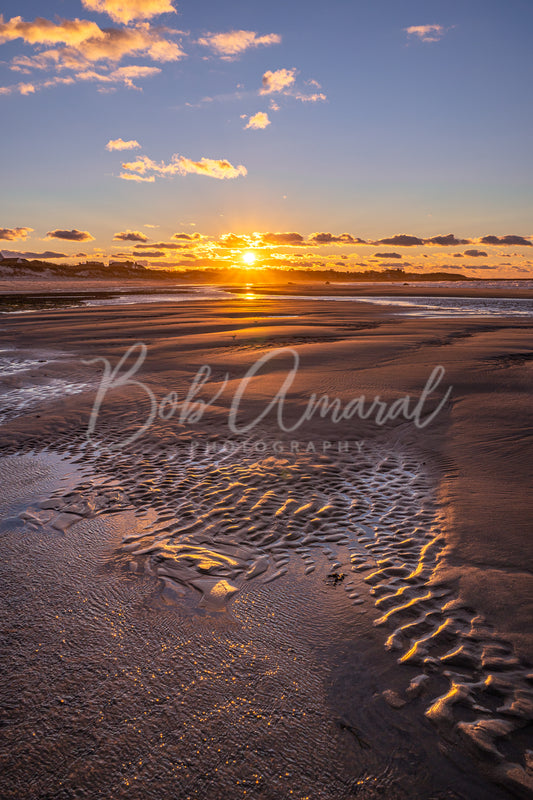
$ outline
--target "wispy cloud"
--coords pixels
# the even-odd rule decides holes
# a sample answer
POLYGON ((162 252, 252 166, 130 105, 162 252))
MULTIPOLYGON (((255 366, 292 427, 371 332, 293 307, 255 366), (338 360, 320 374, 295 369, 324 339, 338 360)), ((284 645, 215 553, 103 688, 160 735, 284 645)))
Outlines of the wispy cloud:
POLYGON ((295 83, 296 68, 288 69, 283 68, 275 71, 269 70, 264 73, 262 80, 262 89, 260 90, 260 94, 264 95, 283 91, 295 83))
POLYGON ((136 180, 137 178, 126 177, 131 173, 145 180, 154 181, 154 176, 165 177, 170 177, 178 175, 197 174, 218 179, 231 179, 246 175, 248 170, 242 165, 235 166, 225 159, 214 159, 203 157, 198 162, 178 154, 174 154, 170 163, 155 161, 146 156, 141 156, 135 161, 122 163, 122 168, 127 171, 119 176, 124 179, 136 180))
POLYGON ((9 241, 20 240, 26 240, 29 234, 35 230, 29 227, 18 227, 16 228, 0 228, 0 239, 9 241))
POLYGON ((137 174, 125 173, 120 173, 119 177, 124 180, 127 180, 137 182, 141 182, 154 183, 156 178, 152 175, 145 177, 137 174))
POLYGON ((124 140, 120 138, 113 140, 109 140, 105 147, 109 151, 120 151, 136 149, 141 147, 140 143, 135 140, 124 140))
POLYGON ((441 25, 437 24, 431 25, 411 26, 405 29, 406 33, 411 37, 415 37, 421 41, 427 43, 440 41, 448 30, 441 25))
POLYGON ((49 231, 46 235, 46 239, 58 239, 70 241, 87 241, 94 240, 94 237, 88 232, 75 229, 70 230, 65 230, 55 229, 57 230, 49 231))
POLYGON ((281 43, 281 36, 273 33, 261 36, 258 35, 257 32, 244 30, 232 30, 232 31, 221 33, 208 33, 204 36, 198 39, 196 43, 208 48, 215 54, 226 60, 232 59, 240 55, 250 48, 281 43))
POLYGON ((137 20, 146 20, 165 13, 175 13, 175 9, 169 0, 82 0, 83 5, 89 10, 105 13, 115 21, 127 24, 132 21, 137 20))
POLYGON ((145 249, 154 250, 178 250, 185 249, 189 246, 187 243, 167 242, 157 242, 155 243, 146 244, 144 243, 140 244, 136 244, 134 247, 135 250, 147 250, 145 249))
POLYGON ((115 233, 113 239, 116 241, 124 241, 143 242, 147 242, 150 238, 141 232, 137 231, 133 231, 129 230, 115 233))
POLYGON ((267 113, 263 112, 258 112, 249 118, 247 124, 245 125, 245 129, 262 130, 272 123, 269 118, 267 113))
POLYGON ((296 99, 302 102, 322 102, 327 100, 327 97, 323 92, 307 94, 300 92, 295 92, 292 96, 296 99))
MULTIPOLYGON (((102 74, 92 70, 88 70, 76 74, 77 79, 83 81, 94 81, 105 85, 121 83, 129 88, 136 89, 141 89, 134 83, 134 79, 150 77, 160 73, 161 69, 154 67, 132 65, 130 66, 121 67, 106 74, 102 74)), ((112 87, 108 86, 105 90, 114 91, 112 87)), ((104 87, 98 90, 104 92, 104 87)))
POLYGON ((59 85, 69 85, 75 83, 74 78, 70 77, 63 78, 59 77, 55 77, 48 80, 33 83, 27 82, 21 82, 8 86, 0 87, 0 95, 9 95, 14 93, 18 93, 24 96, 32 94, 44 88, 50 88, 59 85))

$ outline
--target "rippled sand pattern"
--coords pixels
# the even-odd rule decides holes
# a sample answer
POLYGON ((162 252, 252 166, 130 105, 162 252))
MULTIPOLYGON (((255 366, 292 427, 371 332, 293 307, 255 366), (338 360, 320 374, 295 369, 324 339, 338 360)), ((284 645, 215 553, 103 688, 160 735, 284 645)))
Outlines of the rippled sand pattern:
POLYGON ((193 604, 208 614, 231 610, 232 601, 249 581, 267 585, 296 569, 308 576, 325 557, 330 562, 325 581, 346 592, 357 614, 372 611, 375 627, 384 632, 385 646, 403 664, 420 668, 403 693, 387 690, 383 698, 396 710, 421 697, 426 716, 445 735, 460 736, 475 753, 495 765, 497 779, 527 796, 532 783, 524 764, 525 729, 533 713, 532 679, 506 642, 497 637, 474 610, 463 607, 450 588, 431 580, 445 547, 445 522, 428 473, 419 456, 366 443, 359 454, 335 455, 259 456, 249 452, 200 454, 204 448, 175 450, 170 456, 152 455, 135 464, 128 455, 98 455, 98 469, 115 476, 97 486, 89 481, 25 514, 30 524, 46 523, 63 531, 79 519, 131 507, 147 520, 124 535, 114 557, 116 568, 158 578, 162 602, 193 604))

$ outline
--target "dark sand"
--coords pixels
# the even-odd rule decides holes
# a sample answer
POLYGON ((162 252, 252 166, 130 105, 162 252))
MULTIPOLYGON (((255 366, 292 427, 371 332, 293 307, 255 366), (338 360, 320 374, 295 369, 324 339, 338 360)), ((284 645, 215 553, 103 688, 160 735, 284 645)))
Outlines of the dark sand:
MULTIPOLYGON (((424 319, 398 316, 371 304, 238 297, 225 301, 64 310, 2 316, 0 323, 4 351, 2 452, 3 630, 8 655, 4 665, 2 792, 4 797, 341 798, 498 798, 531 796, 532 637, 531 450, 531 323, 517 318, 424 319), (379 426, 371 419, 312 419, 290 434, 281 433, 272 413, 245 436, 228 429, 228 409, 242 377, 257 359, 278 346, 297 350, 301 367, 285 402, 285 422, 298 420, 312 392, 348 401, 362 394, 390 401, 410 393, 416 402, 434 366, 443 365, 446 375, 424 410, 435 409, 449 384, 453 393, 432 423, 421 429, 403 418, 379 426), (83 360, 106 357, 113 366, 135 341, 147 344, 146 360, 136 377, 160 400, 174 389, 181 403, 198 368, 208 363, 213 371, 200 397, 209 398, 230 378, 222 394, 199 421, 160 418, 129 446, 116 447, 139 430, 148 415, 146 388, 128 385, 108 392, 90 444, 85 436, 103 365, 83 360)), ((288 352, 269 362, 248 388, 238 420, 254 420, 283 382, 292 359, 288 352)))

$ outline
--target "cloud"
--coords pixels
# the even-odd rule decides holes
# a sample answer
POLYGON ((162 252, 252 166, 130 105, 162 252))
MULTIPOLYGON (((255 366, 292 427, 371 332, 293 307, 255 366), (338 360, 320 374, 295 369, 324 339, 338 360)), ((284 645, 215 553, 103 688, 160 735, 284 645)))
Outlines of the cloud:
POLYGON ((487 253, 486 252, 473 249, 469 250, 465 250, 464 255, 465 255, 473 257, 487 257, 487 253))
POLYGON ((532 242, 522 236, 512 235, 508 235, 500 237, 492 235, 488 235, 480 239, 481 244, 508 245, 532 246, 532 242))
POLYGON ((286 245, 293 246, 300 245, 305 241, 301 234, 294 232, 284 232, 282 233, 268 233, 260 234, 261 242, 268 245, 286 245))
POLYGON ((95 22, 77 19, 69 20, 62 20, 57 24, 43 18, 37 18, 32 22, 25 22, 21 16, 13 17, 7 22, 2 21, 4 16, 0 16, 0 44, 22 38, 26 43, 44 45, 64 43, 76 46, 89 39, 101 37, 105 34, 95 22))
POLYGON ((71 230, 62 230, 56 229, 47 233, 46 238, 50 239, 55 238, 70 241, 87 241, 94 240, 94 238, 88 231, 80 231, 75 229, 71 230))
POLYGON ((148 249, 167 250, 175 250, 187 248, 187 244, 180 244, 173 242, 156 242, 158 243, 142 244, 136 244, 133 249, 140 250, 148 249))
POLYGON ((124 180, 128 180, 136 182, 143 182, 154 183, 156 178, 153 175, 146 177, 136 174, 124 173, 120 173, 119 177, 124 180))
POLYGON ((342 244, 363 244, 366 242, 358 237, 354 237, 350 234, 346 233, 339 235, 334 235, 328 232, 321 232, 319 233, 312 233, 309 238, 309 243, 318 244, 331 244, 335 243, 342 244))
POLYGON ((117 241, 147 242, 150 238, 141 232, 137 231, 133 231, 127 230, 127 231, 115 233, 113 239, 117 241))
POLYGON ((141 156, 135 161, 122 163, 122 168, 128 171, 119 176, 124 179, 136 179, 125 177, 130 173, 145 177, 148 173, 149 179, 154 179, 154 175, 166 177, 171 177, 176 175, 197 174, 218 179, 231 179, 248 174, 246 168, 242 165, 235 166, 225 159, 214 159, 203 157, 197 162, 178 154, 174 154, 170 163, 162 162, 158 163, 146 156, 141 156))
POLYGON ((0 95, 8 95, 18 91, 22 95, 34 94, 39 87, 31 83, 27 82, 18 82, 20 83, 8 86, 0 87, 0 95))
POLYGON ((23 252, 7 250, 0 250, 3 257, 8 258, 42 259, 59 258, 65 258, 69 257, 67 254, 50 251, 46 251, 41 253, 31 252, 23 252))
POLYGON ((249 118, 248 122, 245 127, 245 129, 249 129, 258 130, 266 128, 271 122, 268 117, 268 114, 264 112, 258 112, 249 118))
POLYGON ((424 244, 424 240, 417 237, 404 234, 400 234, 389 238, 380 239, 377 243, 397 246, 411 246, 420 245, 424 244))
POLYGON ((48 88, 59 85, 70 85, 76 82, 73 77, 68 77, 62 78, 57 76, 56 77, 40 82, 33 83, 23 82, 9 86, 0 87, 0 95, 8 95, 17 92, 23 95, 33 94, 38 91, 44 88, 48 88))
POLYGON ((227 60, 234 58, 249 49, 264 45, 280 44, 281 40, 281 36, 272 33, 267 35, 259 36, 256 32, 243 30, 234 30, 224 33, 207 33, 205 36, 198 39, 197 43, 208 48, 218 55, 227 60))
POLYGON ((196 243, 204 239, 204 236, 198 232, 191 233, 193 234, 187 233, 176 233, 172 235, 171 239, 182 240, 192 243, 192 242, 196 243))
POLYGON ((263 74, 262 83, 263 88, 260 90, 260 94, 264 95, 282 91, 295 83, 295 78, 296 68, 291 69, 281 69, 274 71, 269 70, 263 74))
POLYGON ((432 244, 446 246, 450 246, 470 244, 470 240, 466 239, 458 239, 452 234, 443 236, 437 236, 424 240, 424 244, 432 244))
POLYGON ((16 228, 0 228, 0 240, 5 240, 12 241, 20 239, 21 240, 26 240, 29 234, 35 230, 29 227, 18 227, 16 228))
POLYGON ((393 253, 375 253, 373 257, 376 258, 401 259, 404 257, 400 254, 396 253, 392 252, 393 253))
POLYGON ((418 38, 421 42, 436 42, 441 40, 447 31, 443 26, 436 24, 432 25, 412 26, 404 29, 409 36, 418 38))
POLYGON ((102 29, 95 23, 83 20, 62 20, 56 24, 40 17, 33 22, 24 22, 21 17, 16 17, 5 23, 0 17, 0 43, 20 38, 25 42, 38 47, 51 44, 62 44, 63 46, 38 51, 35 56, 16 56, 10 64, 13 71, 27 72, 32 69, 45 70, 52 68, 83 71, 98 63, 105 65, 115 65, 125 57, 144 55, 157 62, 171 62, 182 58, 185 54, 179 45, 167 37, 181 32, 164 28, 152 29, 148 23, 139 23, 135 27, 102 29))
POLYGON ((112 151, 119 150, 119 151, 136 149, 142 146, 135 140, 129 140, 125 141, 120 138, 115 140, 109 140, 106 146, 107 151, 112 151))
POLYGON ((236 235, 232 233, 220 235, 218 245, 222 247, 234 248, 245 247, 249 247, 251 243, 249 238, 236 235))
POLYGON ((318 102, 327 100, 327 96, 323 93, 303 94, 305 93, 295 92, 292 96, 296 99, 302 102, 318 102))
MULTIPOLYGON (((138 255, 142 255, 143 258, 161 258, 166 256, 166 253, 163 251, 159 251, 143 251, 142 254, 138 254, 134 253, 135 258, 138 255)), ((128 254, 121 257, 130 257, 128 254)))
POLYGON ((114 21, 126 24, 134 20, 144 20, 149 19, 164 13, 175 13, 175 9, 169 0, 82 0, 82 4, 88 9, 106 14, 111 17, 114 21))

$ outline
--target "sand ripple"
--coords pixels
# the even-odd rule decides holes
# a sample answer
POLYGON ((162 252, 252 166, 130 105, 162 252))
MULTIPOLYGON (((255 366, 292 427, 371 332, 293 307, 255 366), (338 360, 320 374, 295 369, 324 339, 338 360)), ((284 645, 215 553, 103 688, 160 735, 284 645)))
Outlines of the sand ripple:
POLYGON ((136 461, 132 456, 100 453, 97 460, 100 482, 89 481, 24 512, 27 523, 65 531, 78 520, 130 508, 136 509, 140 524, 125 533, 113 559, 117 568, 158 578, 164 602, 193 602, 206 613, 228 612, 234 599, 250 581, 268 584, 285 575, 310 575, 325 558, 329 564, 325 582, 346 592, 357 613, 372 614, 375 628, 384 632, 384 644, 401 665, 414 666, 420 671, 406 681, 404 692, 389 690, 383 698, 398 711, 408 703, 417 703, 444 736, 460 737, 478 757, 489 759, 496 778, 524 796, 533 788, 523 752, 522 732, 533 712, 531 677, 512 651, 472 609, 465 608, 450 587, 433 579, 446 544, 446 524, 430 476, 418 455, 369 443, 358 455, 261 456, 248 451, 200 455, 185 444, 168 454, 152 454, 136 461))

